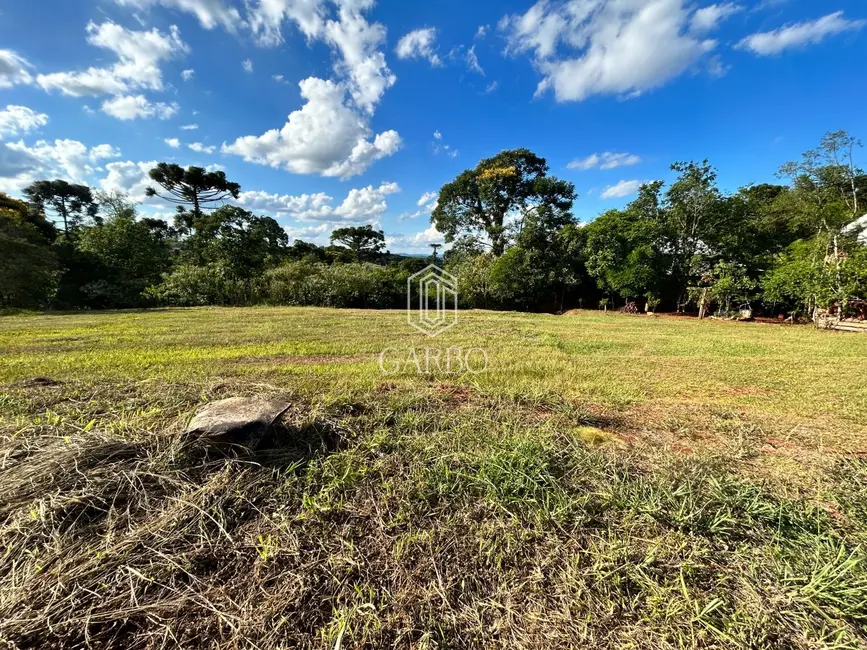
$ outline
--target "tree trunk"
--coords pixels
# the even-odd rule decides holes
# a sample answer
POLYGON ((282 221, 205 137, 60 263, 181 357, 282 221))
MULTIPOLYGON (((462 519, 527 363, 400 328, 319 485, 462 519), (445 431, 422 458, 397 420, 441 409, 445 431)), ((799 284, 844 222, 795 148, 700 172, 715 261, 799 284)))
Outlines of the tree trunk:
POLYGON ((704 319, 707 305, 707 298, 708 288, 704 288, 702 294, 700 301, 699 310, 699 320, 704 319))

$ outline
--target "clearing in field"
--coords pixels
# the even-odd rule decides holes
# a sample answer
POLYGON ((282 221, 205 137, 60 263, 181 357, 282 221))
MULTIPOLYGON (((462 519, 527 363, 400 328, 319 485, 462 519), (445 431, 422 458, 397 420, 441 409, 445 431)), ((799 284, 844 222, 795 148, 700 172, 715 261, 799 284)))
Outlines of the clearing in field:
POLYGON ((7 317, 0 319, 1 541, 0 638, 12 647, 365 648, 766 648, 865 647, 867 616, 867 389, 863 377, 867 338, 806 328, 580 312, 567 316, 462 311, 460 325, 432 341, 407 327, 405 313, 291 308, 200 309, 7 317), (182 432, 200 404, 244 394, 286 400, 292 405, 255 448, 214 446, 182 432), (476 373, 419 372, 405 363, 409 348, 485 349, 488 368, 476 373))

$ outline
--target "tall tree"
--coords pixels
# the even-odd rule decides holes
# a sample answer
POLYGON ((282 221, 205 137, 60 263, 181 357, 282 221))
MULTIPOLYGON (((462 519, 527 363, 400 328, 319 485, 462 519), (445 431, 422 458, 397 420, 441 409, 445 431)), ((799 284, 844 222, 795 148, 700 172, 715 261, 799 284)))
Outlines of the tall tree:
POLYGON ((335 229, 332 233, 330 239, 332 243, 338 243, 342 244, 351 250, 355 256, 356 262, 360 263, 365 256, 371 258, 381 253, 386 244, 383 231, 376 231, 371 224, 359 227, 347 227, 335 229))
POLYGON ((90 188, 85 185, 71 184, 63 179, 37 181, 33 183, 24 190, 24 194, 33 205, 41 212, 49 214, 49 210, 54 213, 55 219, 62 220, 65 238, 69 239, 71 235, 83 222, 86 217, 97 218, 98 207, 95 202, 90 188))
POLYGON ((84 229, 76 242, 77 250, 99 265, 101 278, 86 284, 83 289, 90 299, 101 306, 118 307, 134 306, 142 301, 141 295, 144 289, 153 284, 158 283, 162 272, 167 271, 170 265, 170 252, 168 244, 158 231, 154 231, 146 221, 136 219, 135 209, 121 196, 113 196, 109 204, 111 212, 102 225, 84 229))
POLYGON ((285 231, 273 218, 258 216, 237 206, 225 205, 210 213, 204 215, 195 222, 195 233, 185 242, 187 258, 193 263, 218 265, 233 279, 248 281, 268 267, 277 264, 285 257, 288 247, 288 236, 285 231))
POLYGON ((691 280, 701 275, 709 265, 708 257, 713 253, 709 246, 709 240, 719 227, 720 221, 724 216, 722 197, 716 185, 716 170, 705 160, 701 163, 692 162, 671 164, 671 169, 679 173, 679 177, 668 189, 665 195, 666 218, 668 223, 668 253, 671 259, 671 273, 677 286, 678 300, 678 310, 687 302, 687 288, 691 280))
POLYGON ((444 185, 440 191, 438 204, 431 216, 431 221, 449 244, 462 235, 485 235, 495 256, 503 255, 509 240, 507 221, 512 218, 518 231, 527 217, 543 208, 559 213, 568 213, 576 196, 572 183, 547 176, 548 166, 545 160, 525 148, 500 153, 493 157, 482 160, 474 169, 464 171, 453 181, 444 185))
POLYGON ((185 169, 177 164, 158 163, 156 167, 150 170, 149 177, 163 189, 163 194, 152 187, 145 189, 148 197, 156 196, 179 206, 179 212, 183 214, 186 206, 191 206, 190 217, 184 219, 187 228, 203 215, 203 210, 213 210, 229 197, 237 199, 241 188, 239 184, 227 180, 224 171, 208 171, 200 167, 190 166, 185 169))
POLYGON ((59 265, 51 245, 56 236, 56 228, 41 215, 26 204, 0 193, 0 290, 0 306, 38 307, 47 305, 56 289, 59 272, 59 265))

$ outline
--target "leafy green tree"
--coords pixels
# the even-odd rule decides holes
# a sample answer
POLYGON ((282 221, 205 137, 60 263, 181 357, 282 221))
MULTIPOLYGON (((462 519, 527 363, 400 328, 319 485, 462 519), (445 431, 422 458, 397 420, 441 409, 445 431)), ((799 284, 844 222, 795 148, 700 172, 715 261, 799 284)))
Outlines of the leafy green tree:
POLYGON ((671 275, 677 291, 677 305, 680 310, 687 301, 687 287, 708 268, 715 253, 708 245, 724 222, 725 212, 722 197, 716 185, 717 172, 706 160, 701 163, 672 163, 671 169, 679 173, 679 177, 665 192, 665 210, 667 226, 667 254, 671 261, 671 275))
POLYGON ((548 166, 545 160, 525 148, 498 153, 495 157, 484 159, 473 169, 464 171, 453 181, 444 185, 440 191, 437 208, 432 212, 431 221, 444 236, 447 244, 464 235, 485 236, 492 252, 497 257, 504 253, 509 239, 508 219, 514 219, 518 231, 528 216, 544 208, 551 212, 568 213, 576 196, 573 184, 547 176, 548 166))
POLYGON ((667 278, 667 270, 670 264, 665 254, 665 214, 660 202, 661 181, 641 186, 638 198, 623 210, 610 210, 600 216, 585 227, 586 244, 585 249, 587 271, 597 282, 600 289, 609 294, 615 294, 625 298, 636 297, 648 292, 661 293, 667 278))
POLYGON ((55 292, 60 271, 58 261, 51 245, 57 234, 54 226, 30 206, 0 193, 0 280, 0 305, 7 307, 42 307, 47 305, 55 292))
POLYGON ((193 222, 194 233, 185 241, 185 258, 196 264, 217 264, 234 279, 248 281, 268 268, 277 265, 284 259, 288 245, 288 236, 285 231, 273 218, 256 215, 237 206, 225 205, 210 213, 203 214, 193 222))
POLYGON ((153 222, 137 221, 134 207, 112 200, 111 214, 102 225, 84 229, 80 234, 76 243, 78 250, 88 255, 100 264, 103 276, 97 281, 84 286, 83 290, 94 299, 101 297, 107 307, 134 306, 141 302, 143 289, 159 281, 160 275, 170 267, 170 249, 159 229, 153 230, 153 222))
POLYGON ((57 179, 36 181, 24 189, 24 194, 39 212, 47 214, 52 211, 56 220, 62 221, 65 239, 70 239, 71 235, 82 225, 86 218, 97 218, 98 207, 95 202, 90 188, 85 185, 72 184, 64 180, 57 179))
POLYGON ((170 203, 177 204, 182 223, 188 228, 204 214, 203 210, 213 210, 230 197, 235 199, 239 197, 241 188, 239 184, 227 180, 225 171, 208 171, 203 168, 194 166, 184 168, 176 164, 162 162, 149 171, 149 176, 163 191, 159 192, 153 187, 146 188, 146 195, 150 197, 156 196, 170 203), (193 207, 188 212, 185 207, 193 207))
POLYGON ((374 259, 381 253, 385 246, 385 239, 383 231, 377 231, 370 225, 356 227, 346 227, 335 229, 331 234, 330 239, 332 243, 340 243, 352 251, 356 262, 360 263, 364 259, 374 259))

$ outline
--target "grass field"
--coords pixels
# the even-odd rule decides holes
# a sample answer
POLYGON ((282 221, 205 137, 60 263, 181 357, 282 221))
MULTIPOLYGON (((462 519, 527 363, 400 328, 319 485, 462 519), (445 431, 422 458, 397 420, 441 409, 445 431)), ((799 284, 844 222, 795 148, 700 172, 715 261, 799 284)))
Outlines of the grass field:
POLYGON ((458 326, 431 340, 408 327, 404 313, 290 308, 205 309, 0 317, 0 641, 19 648, 690 648, 867 648, 867 337, 797 327, 583 312, 563 316, 462 311, 458 326), (220 451, 182 434, 198 405, 230 395, 284 397, 293 404, 259 449, 220 451), (382 372, 378 355, 387 348, 386 367, 424 347, 485 349, 488 369, 482 373, 382 372))

